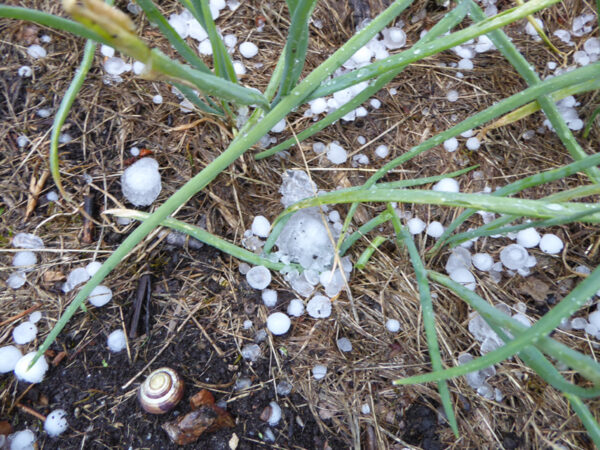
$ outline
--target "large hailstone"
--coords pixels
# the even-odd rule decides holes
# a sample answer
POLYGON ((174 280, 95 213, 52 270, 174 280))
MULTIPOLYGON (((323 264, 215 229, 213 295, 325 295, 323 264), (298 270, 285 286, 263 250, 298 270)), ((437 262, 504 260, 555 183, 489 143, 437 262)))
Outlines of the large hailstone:
POLYGON ((285 314, 280 312, 276 312, 268 316, 267 321, 267 328, 275 335, 281 335, 286 334, 289 329, 291 325, 291 321, 289 317, 285 314))
POLYGON ((332 230, 328 230, 327 226, 324 224, 318 211, 303 209, 294 214, 284 227, 276 242, 280 252, 287 257, 289 261, 298 263, 306 269, 314 269, 321 273, 331 262, 334 253, 333 245, 331 241, 330 234, 334 234, 332 230))
POLYGON ((24 381, 31 383, 38 383, 42 381, 49 366, 43 354, 31 368, 28 367, 34 358, 37 352, 33 351, 22 357, 16 364, 14 371, 15 374, 18 379, 24 381))
POLYGON ((66 418, 67 414, 65 410, 61 409, 56 409, 49 414, 46 419, 44 423, 44 429, 49 436, 55 437, 63 433, 68 427, 68 423, 66 418))
POLYGON ((518 244, 511 244, 504 248, 500 253, 500 259, 503 265, 507 268, 511 270, 517 270, 526 267, 527 261, 529 255, 526 249, 522 246, 518 244))
POLYGON ((152 158, 142 158, 125 170, 121 178, 121 186, 123 194, 129 202, 136 206, 147 206, 153 203, 161 192, 162 187, 160 174, 158 170, 158 162, 152 158))
POLYGON ((270 283, 272 278, 269 269, 263 266, 257 266, 252 268, 247 272, 246 277, 248 283, 251 287, 255 289, 262 290, 266 288, 270 283))
POLYGON ((0 373, 5 373, 13 371, 19 359, 21 359, 22 355, 21 351, 16 347, 12 345, 8 345, 0 348, 0 373))

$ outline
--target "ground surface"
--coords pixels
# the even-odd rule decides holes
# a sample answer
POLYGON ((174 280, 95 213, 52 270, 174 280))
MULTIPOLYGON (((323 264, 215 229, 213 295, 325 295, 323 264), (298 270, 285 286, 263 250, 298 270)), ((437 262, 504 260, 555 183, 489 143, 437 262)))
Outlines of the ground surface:
MULTIPOLYGON (((239 351, 262 327, 269 311, 239 273, 237 260, 210 248, 171 247, 155 232, 106 281, 116 296, 106 308, 77 313, 52 347, 53 355, 65 350, 68 356, 50 369, 44 382, 34 386, 16 382, 12 374, 1 375, 1 417, 18 430, 28 427, 38 432, 40 448, 170 448, 161 424, 178 413, 157 418, 141 412, 134 395, 149 367, 171 366, 181 373, 187 384, 186 399, 202 388, 210 389, 236 419, 236 427, 207 435, 189 448, 228 448, 234 433, 241 448, 347 448, 361 444, 367 448, 549 448, 557 444, 569 448, 592 448, 583 428, 562 397, 516 360, 500 364, 491 384, 504 392, 503 402, 490 402, 478 396, 461 379, 450 383, 462 437, 455 439, 440 414, 435 385, 393 388, 391 380, 430 370, 416 287, 410 263, 391 242, 382 246, 365 270, 352 274, 351 291, 337 298, 330 320, 295 319, 290 334, 280 338, 269 336, 261 345, 262 357, 253 365, 240 360, 239 351), (128 341, 128 350, 115 355, 106 350, 106 337, 113 329, 128 328, 138 280, 146 273, 152 276, 151 332, 128 341), (22 406, 44 414, 58 407, 68 410, 70 429, 59 439, 49 439, 41 430, 41 423, 22 406), (278 401, 284 411, 282 423, 274 428, 275 445, 262 440, 267 426, 259 416, 272 399, 278 401), (328 377, 318 383, 309 372, 316 362, 329 367, 328 377), (334 342, 341 336, 350 338, 355 349, 349 354, 339 353, 334 342), (393 336, 382 327, 389 317, 399 318, 403 331, 393 336), (274 387, 283 380, 294 384, 291 395, 279 398, 274 387), (248 390, 235 391, 235 381, 248 376, 253 383, 248 390), (251 330, 242 329, 247 318, 255 323, 251 330), (360 414, 364 403, 370 404, 371 414, 360 414)), ((42 120, 35 112, 42 107, 55 111, 81 57, 82 41, 45 29, 31 29, 25 23, 0 20, 0 210, 0 268, 4 281, 12 271, 10 236, 21 231, 37 233, 50 251, 39 254, 40 264, 20 290, 4 289, 0 295, 0 344, 8 345, 19 313, 37 304, 44 315, 37 341, 23 350, 36 349, 75 294, 60 292, 63 275, 95 259, 103 261, 131 230, 97 213, 93 243, 82 242, 82 217, 78 211, 85 195, 94 194, 96 211, 121 205, 119 178, 133 145, 153 150, 160 164, 163 182, 161 202, 226 148, 230 136, 227 125, 213 120, 196 123, 197 115, 180 113, 177 100, 166 86, 126 76, 122 84, 104 85, 99 54, 64 128, 75 140, 60 148, 63 182, 75 201, 48 202, 44 194, 56 187, 48 179, 31 214, 26 213, 30 181, 44 176, 52 117, 42 120), (31 62, 24 49, 46 32, 52 37, 47 58, 31 62), (26 62, 34 67, 34 78, 19 78, 16 70, 26 62), (21 150, 15 140, 25 133, 32 143, 21 150), (159 91, 166 100, 161 106, 149 101, 159 91)), ((380 163, 371 153, 377 144, 388 143, 393 157, 476 111, 522 89, 526 85, 496 52, 477 58, 476 69, 461 80, 452 69, 436 65, 459 60, 450 53, 410 68, 388 87, 399 90, 395 96, 385 90, 377 95, 384 107, 353 123, 332 125, 316 137, 321 142, 337 141, 358 153, 357 136, 366 136, 372 167, 332 166, 312 153, 312 140, 291 150, 288 159, 272 158, 257 163, 247 154, 177 213, 179 220, 202 224, 211 232, 238 244, 256 213, 272 219, 282 210, 278 192, 282 170, 307 167, 320 189, 361 184, 380 163), (460 90, 461 102, 448 103, 445 93, 452 88, 460 90)), ((524 141, 523 132, 540 127, 541 114, 491 133, 479 151, 448 153, 439 146, 391 173, 388 180, 435 175, 479 163, 485 178, 462 177, 461 190, 468 192, 494 187, 572 161, 555 135, 548 133, 524 141)), ((499 285, 484 276, 480 281, 480 293, 494 303, 526 302, 528 315, 538 319, 577 282, 574 265, 598 266, 599 227, 576 225, 554 229, 568 245, 560 259, 536 253, 539 262, 530 278, 504 278, 499 285)), ((263 90, 284 43, 280 30, 287 27, 282 1, 270 5, 250 1, 218 20, 222 30, 259 43, 262 67, 254 68, 242 81, 263 90), (258 15, 268 18, 262 34, 254 29, 258 15)), ((474 347, 474 340, 466 328, 469 311, 458 299, 435 287, 440 345, 444 362, 454 366, 457 355, 474 347)), ((311 28, 311 46, 306 66, 313 68, 353 33, 353 9, 343 2, 328 1, 318 5, 315 15, 323 21, 323 29, 311 28)), ((442 16, 443 9, 419 1, 403 15, 410 43, 442 16), (426 15, 411 23, 420 10, 426 15)), ((522 34, 523 22, 508 29, 518 46, 543 75, 551 53, 522 34)), ((575 15, 591 11, 587 3, 569 1, 543 16, 547 24, 567 24, 575 15)), ((535 198, 586 183, 584 177, 574 177, 523 194, 535 198)), ((581 332, 560 332, 557 337, 591 355, 596 347, 581 332)), ((456 212, 448 209, 420 207, 412 210, 422 218, 449 223, 456 212)), ((276 276, 272 287, 279 291, 279 311, 295 296, 282 279, 276 276)), ((384 207, 368 204, 360 209, 355 223, 364 223, 384 207)), ((143 36, 166 51, 170 48, 139 18, 143 36)), ((598 100, 591 95, 578 97, 582 117, 591 112, 598 100)), ((486 240, 475 245, 493 254, 509 241, 486 240)), ((597 130, 583 143, 585 150, 599 149, 597 130)), ((302 130, 309 122, 299 114, 290 118, 296 131, 302 130)), ((59 4, 39 2, 27 5, 58 13, 59 4)), ((431 268, 443 269, 444 255, 428 262, 431 268)), ((416 242, 422 252, 434 243, 423 237, 416 242)), ((374 1, 369 5, 373 15, 384 6, 374 1)), ((600 403, 590 400, 588 407, 597 413, 600 403)), ((161 2, 167 16, 175 6, 161 2)), ((386 226, 380 232, 391 237, 394 231, 386 226)), ((176 412, 190 410, 185 400, 176 412)), ((353 253, 355 259, 364 247, 362 243, 353 253)))

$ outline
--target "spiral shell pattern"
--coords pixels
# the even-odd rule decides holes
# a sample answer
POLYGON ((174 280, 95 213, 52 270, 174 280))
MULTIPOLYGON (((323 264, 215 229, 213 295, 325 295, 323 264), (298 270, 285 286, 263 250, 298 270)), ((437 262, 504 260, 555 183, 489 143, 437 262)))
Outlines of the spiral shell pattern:
POLYGON ((138 393, 138 398, 143 409, 147 412, 153 414, 163 414, 169 411, 175 407, 183 397, 184 389, 184 382, 174 370, 167 367, 163 367, 152 372, 140 386, 138 393))

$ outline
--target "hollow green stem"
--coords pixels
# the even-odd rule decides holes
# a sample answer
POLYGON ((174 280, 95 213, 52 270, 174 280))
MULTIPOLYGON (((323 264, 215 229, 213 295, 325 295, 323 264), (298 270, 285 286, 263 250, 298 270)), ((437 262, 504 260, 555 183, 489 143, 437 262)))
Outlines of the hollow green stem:
POLYGON ((535 345, 545 336, 558 327, 563 318, 569 317, 600 289, 600 267, 598 267, 560 302, 534 324, 520 335, 500 348, 470 362, 460 366, 440 371, 393 381, 397 385, 403 385, 430 382, 461 376, 474 371, 479 370, 504 360, 516 354, 529 345, 535 345))
MULTIPOLYGON (((574 174, 583 170, 600 164, 600 154, 597 154, 588 156, 583 159, 556 169, 553 169, 530 176, 509 184, 490 194, 492 196, 498 197, 511 195, 532 187, 558 180, 574 174)), ((435 254, 446 242, 451 234, 463 223, 477 211, 473 209, 467 209, 460 214, 447 228, 430 251, 429 254, 435 254)))
MULTIPOLYGON (((200 241, 236 258, 254 265, 262 265, 272 270, 279 271, 290 265, 298 270, 300 267, 293 264, 286 265, 282 263, 273 262, 254 253, 225 240, 199 227, 171 218, 167 218, 159 224, 161 225, 186 234, 200 241)), ((129 209, 114 209, 104 211, 103 214, 109 214, 118 217, 134 219, 139 221, 143 221, 149 218, 151 214, 129 209)))
MULTIPOLYGON (((434 271, 428 271, 429 277, 434 281, 450 289, 474 309, 487 321, 516 335, 520 334, 528 329, 524 325, 495 308, 474 292, 446 276, 434 271)), ((567 365, 598 386, 600 386, 600 363, 588 356, 576 351, 561 343, 545 335, 534 345, 549 356, 567 365)), ((572 391, 587 398, 600 396, 600 387, 593 390, 587 389, 572 391)))
POLYGON ((547 7, 561 0, 530 0, 526 4, 505 11, 474 24, 467 28, 431 42, 417 48, 413 48, 363 67, 359 69, 337 77, 324 83, 310 95, 309 99, 322 97, 354 85, 377 77, 389 71, 396 70, 405 65, 412 63, 454 47, 477 37, 507 25, 547 7))
POLYGON ((287 208, 276 220, 303 208, 335 203, 370 202, 396 202, 420 204, 432 204, 448 206, 473 208, 480 210, 512 215, 539 218, 557 218, 580 213, 591 213, 582 219, 590 223, 600 223, 600 214, 591 212, 596 208, 595 204, 570 202, 562 203, 548 203, 544 201, 513 198, 495 197, 485 194, 452 193, 413 189, 363 189, 361 190, 340 193, 335 191, 312 198, 304 199, 287 208))
POLYGON ((366 27, 354 36, 308 76, 287 96, 268 112, 259 123, 247 124, 225 151, 218 156, 212 163, 187 182, 177 191, 146 220, 135 229, 108 258, 92 278, 84 285, 43 342, 31 364, 34 364, 55 339, 90 293, 120 262, 126 258, 139 242, 179 207, 184 204, 196 193, 202 189, 253 145, 294 108, 322 81, 361 47, 367 43, 375 34, 410 4, 410 0, 397 0, 366 27))
POLYGON ((94 53, 96 48, 96 44, 93 40, 88 40, 85 45, 82 60, 64 96, 56 113, 53 123, 50 144, 49 159, 50 171, 54 182, 62 196, 69 201, 71 197, 65 192, 60 175, 58 143, 61 129, 64 123, 74 101, 81 88, 93 61, 94 53))
MULTIPOLYGON (((423 318, 423 323, 427 340, 428 348, 432 367, 434 371, 440 371, 443 367, 437 336, 435 325, 435 315, 427 276, 427 272, 411 235, 405 227, 401 225, 400 221, 393 207, 388 202, 387 209, 388 213, 391 214, 391 219, 396 235, 399 248, 404 244, 408 251, 419 289, 419 296, 423 318)), ((451 428, 458 438, 458 428, 452 404, 449 390, 446 381, 441 380, 437 383, 440 396, 445 413, 451 428)))
MULTIPOLYGON (((374 82, 347 103, 329 114, 325 117, 293 137, 269 149, 255 155, 255 159, 259 160, 267 157, 289 148, 298 142, 304 140, 317 133, 355 109, 380 90, 399 74, 403 71, 406 66, 406 64, 398 69, 390 72, 377 78, 374 82)), ((428 42, 448 31, 462 20, 466 14, 468 7, 467 1, 461 1, 459 5, 440 20, 415 46, 421 45, 425 42, 428 42)))

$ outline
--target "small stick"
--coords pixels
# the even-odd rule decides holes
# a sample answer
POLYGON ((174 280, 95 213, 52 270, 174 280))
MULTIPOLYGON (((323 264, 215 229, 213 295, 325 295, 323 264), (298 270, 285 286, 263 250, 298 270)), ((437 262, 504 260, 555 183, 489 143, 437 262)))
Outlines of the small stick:
POLYGON ((1 327, 19 319, 28 314, 40 308, 43 304, 39 303, 22 312, 0 323, 0 327, 1 327))
POLYGON ((167 341, 163 346, 145 366, 135 375, 126 383, 120 388, 125 390, 154 363, 154 362, 169 346, 173 340, 183 328, 195 313, 205 305, 201 302, 198 303, 180 325, 175 332, 169 337, 167 341))
POLYGON ((94 224, 93 220, 94 210, 94 201, 95 197, 93 192, 92 192, 84 197, 84 203, 83 208, 84 212, 83 217, 83 231, 82 242, 89 244, 94 241, 94 224))
POLYGON ((20 403, 16 403, 16 406, 24 412, 25 412, 37 418, 42 421, 46 422, 46 416, 45 416, 41 414, 29 407, 20 403))
POLYGON ((27 203, 25 216, 23 221, 26 221, 33 212, 37 205, 37 201, 42 190, 50 174, 48 170, 45 170, 40 176, 39 180, 35 180, 35 176, 32 176, 29 189, 29 195, 27 203))
POLYGON ((131 340, 137 337, 137 332, 143 304, 145 303, 145 323, 146 333, 149 334, 150 307, 151 297, 151 279, 149 274, 145 274, 140 278, 136 292, 136 297, 133 306, 134 310, 131 319, 129 331, 128 335, 131 340))

